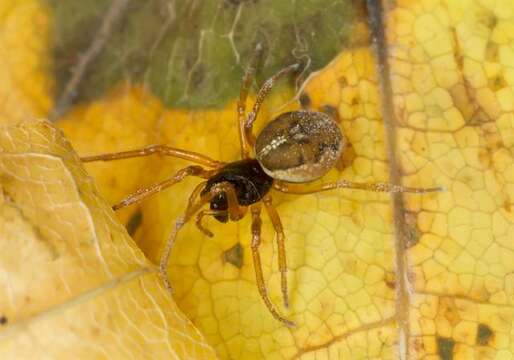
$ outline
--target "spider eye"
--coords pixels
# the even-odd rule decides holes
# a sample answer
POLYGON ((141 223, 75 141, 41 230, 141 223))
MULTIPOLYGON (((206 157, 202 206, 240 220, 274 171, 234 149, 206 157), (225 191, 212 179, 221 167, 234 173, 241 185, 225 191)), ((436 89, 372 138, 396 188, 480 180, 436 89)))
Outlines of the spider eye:
POLYGON ((313 181, 325 175, 335 164, 344 149, 345 140, 337 124, 327 115, 321 112, 305 111, 295 111, 282 114, 266 125, 257 138, 255 148, 256 157, 265 172, 273 178, 284 181, 300 183, 313 181))
POLYGON ((228 204, 225 192, 220 192, 220 193, 213 197, 210 203, 210 209, 213 210, 227 210, 228 208, 228 204))

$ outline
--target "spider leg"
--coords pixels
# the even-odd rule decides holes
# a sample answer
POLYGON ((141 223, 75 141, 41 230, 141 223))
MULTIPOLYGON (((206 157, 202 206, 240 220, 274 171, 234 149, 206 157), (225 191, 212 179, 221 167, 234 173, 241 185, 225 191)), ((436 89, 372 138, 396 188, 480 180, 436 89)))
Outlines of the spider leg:
POLYGON ((287 264, 286 260, 285 239, 285 235, 283 229, 282 223, 280 219, 279 215, 272 203, 272 199, 270 195, 266 195, 263 199, 263 202, 267 211, 269 217, 273 225, 276 235, 278 250, 278 258, 279 268, 281 275, 281 289, 283 297, 284 306, 287 308, 289 307, 288 295, 287 276, 287 264))
POLYGON ((169 280, 167 267, 168 267, 169 258, 176 238, 180 230, 191 218, 198 210, 211 200, 216 193, 212 191, 202 196, 196 201, 194 202, 195 190, 190 196, 185 213, 176 220, 174 225, 166 242, 165 247, 159 262, 159 271, 165 286, 167 290, 171 293, 173 292, 171 284, 169 280))
POLYGON ((227 209, 230 221, 237 221, 244 217, 246 213, 247 208, 244 206, 240 206, 237 199, 237 195, 234 186, 229 182, 222 182, 213 186, 211 191, 215 191, 219 193, 224 192, 226 196, 227 200, 228 209, 227 209))
POLYGON ((202 224, 202 220, 204 216, 223 216, 228 214, 227 210, 201 210, 201 211, 197 213, 195 223, 198 229, 202 232, 209 237, 213 237, 214 234, 202 224))
POLYGON ((127 197, 119 203, 113 206, 113 210, 117 210, 135 203, 139 203, 148 197, 165 189, 181 181, 188 176, 196 176, 204 178, 208 178, 214 174, 217 170, 206 170, 199 166, 189 166, 180 170, 173 176, 159 183, 150 186, 145 188, 142 188, 127 197))
POLYGON ((262 222, 260 216, 261 209, 260 204, 257 203, 251 207, 252 221, 251 229, 252 231, 252 236, 251 247, 253 259, 257 285, 260 295, 272 316, 279 321, 285 324, 286 326, 291 327, 295 326, 295 323, 281 316, 275 308, 268 296, 268 295, 264 280, 260 255, 259 250, 259 246, 261 242, 261 228, 262 222))
POLYGON ((255 137, 252 132, 253 124, 257 116, 261 106, 267 96, 273 87, 277 80, 283 76, 300 68, 300 64, 297 63, 289 66, 282 69, 272 76, 267 80, 265 82, 260 89, 253 107, 252 111, 249 113, 244 125, 244 135, 247 143, 253 147, 255 143, 255 137))
POLYGON ((263 49, 261 44, 259 43, 256 47, 253 54, 251 59, 245 71, 242 82, 239 99, 237 105, 237 111, 239 127, 239 134, 241 149, 241 155, 243 159, 251 157, 250 156, 251 147, 248 142, 245 135, 246 109, 246 102, 248 94, 249 89, 253 80, 258 62, 263 49))
MULTIPOLYGON (((159 270, 166 289, 172 292, 172 288, 169 280, 167 268, 172 248, 179 231, 204 205, 208 203, 217 195, 223 192, 231 192, 235 194, 234 186, 228 182, 222 182, 213 186, 210 191, 202 195, 201 194, 197 200, 194 200, 198 197, 200 186, 197 186, 190 196, 188 201, 188 205, 183 216, 178 217, 166 242, 165 248, 161 256, 159 264, 159 270)), ((238 211, 236 215, 243 214, 244 216, 244 210, 237 209, 238 211)), ((228 211, 230 214, 230 205, 228 211)))
POLYGON ((445 188, 441 187, 425 188, 419 188, 409 187, 387 183, 367 183, 353 182, 346 180, 340 180, 336 182, 328 183, 306 188, 289 184, 277 180, 273 182, 273 187, 280 192, 292 194, 308 194, 341 188, 356 189, 378 192, 399 193, 417 193, 422 194, 424 193, 445 191, 445 188))
POLYGON ((81 157, 82 162, 104 161, 108 161, 138 157, 148 156, 153 154, 157 154, 174 157, 190 161, 211 168, 220 168, 224 163, 210 158, 204 155, 190 151, 175 148, 164 145, 153 145, 140 149, 113 153, 109 153, 85 157, 81 157))

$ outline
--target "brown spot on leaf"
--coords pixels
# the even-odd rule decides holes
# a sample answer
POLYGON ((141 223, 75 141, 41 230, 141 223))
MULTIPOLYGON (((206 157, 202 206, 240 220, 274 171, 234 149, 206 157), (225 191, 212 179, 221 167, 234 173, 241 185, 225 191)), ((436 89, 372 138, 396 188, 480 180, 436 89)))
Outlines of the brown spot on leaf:
POLYGON ((305 109, 309 108, 311 104, 311 100, 308 94, 303 92, 300 96, 299 99, 300 104, 303 109, 305 109))
POLYGON ((343 76, 342 76, 338 78, 337 81, 341 88, 343 89, 348 86, 348 83, 347 79, 343 76))
POLYGON ((224 262, 227 262, 231 264, 240 269, 243 265, 243 260, 244 250, 240 243, 236 243, 236 244, 224 252, 222 256, 224 262))
POLYGON ((508 86, 508 84, 503 75, 504 74, 499 74, 488 81, 489 88, 494 91, 497 91, 504 88, 508 86))
POLYGON ((437 337, 437 346, 438 354, 442 360, 452 360, 453 358, 453 354, 455 343, 455 341, 451 338, 441 337, 437 337))
POLYGON ((480 126, 491 121, 490 117, 486 114, 484 110, 480 108, 476 108, 476 109, 471 116, 467 118, 467 124, 471 126, 480 126))
POLYGON ((498 44, 490 41, 487 45, 485 57, 486 61, 493 62, 498 62, 499 60, 499 48, 498 44))
POLYGON ((498 19, 496 15, 491 11, 483 8, 482 11, 477 14, 477 20, 478 22, 483 24, 491 30, 495 28, 498 22, 498 19))
POLYGON ((142 223, 142 213, 139 208, 135 213, 131 216, 126 225, 127 233, 128 231, 129 235, 133 236, 142 223))
POLYGON ((0 318, 0 325, 6 325, 8 323, 8 319, 5 315, 1 315, 0 318))
POLYGON ((488 325, 481 323, 478 325, 476 337, 476 344, 482 346, 490 345, 489 344, 490 340, 492 340, 494 333, 488 325))
POLYGON ((453 326, 455 326, 461 321, 458 308, 457 307, 453 298, 448 297, 444 297, 440 299, 440 305, 439 303, 440 309, 440 314, 453 326))
POLYGON ((395 289, 396 287, 396 283, 395 274, 392 272, 386 272, 384 280, 387 287, 391 289, 395 289))

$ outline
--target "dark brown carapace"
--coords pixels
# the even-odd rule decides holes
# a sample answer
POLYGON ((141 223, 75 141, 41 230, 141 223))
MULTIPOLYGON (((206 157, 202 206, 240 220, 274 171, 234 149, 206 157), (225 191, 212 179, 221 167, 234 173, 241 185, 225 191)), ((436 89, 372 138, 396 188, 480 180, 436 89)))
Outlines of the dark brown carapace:
POLYGON ((229 163, 224 163, 194 152, 162 145, 154 145, 137 150, 83 157, 82 162, 105 161, 157 154, 184 159, 196 164, 179 170, 176 174, 160 183, 139 190, 114 206, 115 210, 138 202, 175 184, 188 176, 195 176, 204 179, 191 194, 184 214, 176 220, 160 260, 160 273, 167 289, 172 290, 167 271, 172 246, 180 229, 194 217, 197 227, 208 236, 214 235, 202 225, 202 217, 211 215, 220 222, 238 221, 250 210, 252 218, 251 233, 251 248, 258 291, 265 305, 274 318, 289 326, 295 324, 281 315, 270 300, 265 285, 259 250, 261 239, 261 209, 263 204, 276 233, 279 269, 281 276, 281 288, 284 306, 288 308, 287 269, 284 230, 278 213, 272 204, 271 189, 289 194, 305 194, 341 188, 359 189, 380 192, 407 192, 422 193, 442 190, 438 188, 419 189, 384 183, 358 183, 345 180, 304 188, 300 183, 310 182, 321 177, 334 167, 345 147, 345 140, 337 124, 325 113, 302 110, 281 114, 267 125, 256 139, 252 131, 254 121, 265 98, 279 78, 298 70, 299 64, 286 67, 267 80, 260 89, 252 110, 246 116, 246 103, 248 91, 251 85, 261 47, 257 46, 255 54, 244 75, 237 110, 242 159, 229 163), (203 209, 208 203, 210 209, 203 209), (253 150, 255 158, 251 156, 253 150))
MULTIPOLYGON (((219 172, 208 180, 206 185, 201 194, 208 194, 216 184, 228 182, 233 186, 237 199, 238 204, 242 206, 248 206, 260 201, 271 189, 274 179, 265 173, 257 160, 253 159, 246 159, 231 163, 220 169, 219 172)), ((226 192, 221 192, 210 200, 210 210, 228 211, 228 202, 226 192)), ((228 222, 228 214, 214 215, 214 217, 221 222, 228 222)))

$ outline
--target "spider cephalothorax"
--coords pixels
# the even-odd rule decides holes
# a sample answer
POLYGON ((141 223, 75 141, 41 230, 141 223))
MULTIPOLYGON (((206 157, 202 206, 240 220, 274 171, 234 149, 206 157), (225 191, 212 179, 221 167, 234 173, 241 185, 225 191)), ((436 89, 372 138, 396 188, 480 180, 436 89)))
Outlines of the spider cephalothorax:
POLYGON ((246 103, 248 91, 253 79, 256 61, 262 49, 259 45, 244 75, 237 109, 241 159, 230 163, 224 163, 194 152, 162 145, 154 145, 137 150, 83 157, 82 162, 105 161, 157 154, 184 159, 196 164, 179 170, 176 174, 160 183, 139 190, 114 206, 114 210, 136 203, 190 176, 205 178, 192 193, 183 216, 177 219, 168 240, 160 261, 160 270, 165 286, 171 291, 167 270, 168 262, 173 243, 180 229, 195 216, 197 227, 208 236, 214 235, 200 223, 204 216, 212 216, 222 222, 237 221, 244 217, 249 207, 252 216, 251 237, 251 248, 256 278, 257 288, 264 303, 274 318, 289 326, 295 324, 281 315, 269 299, 264 280, 259 249, 261 241, 261 209, 263 204, 276 233, 279 268, 281 275, 281 288, 284 305, 288 307, 287 269, 284 230, 278 213, 272 204, 271 189, 289 194, 305 194, 341 188, 360 189, 381 192, 407 192, 422 193, 442 190, 438 188, 419 189, 384 183, 358 183, 345 180, 304 188, 299 183, 307 183, 320 178, 333 168, 345 148, 345 139, 335 121, 329 116, 321 112, 303 110, 283 113, 266 125, 256 139, 251 129, 264 99, 279 78, 298 69, 298 64, 291 65, 281 70, 266 81, 259 90, 252 110, 246 117, 246 103), (209 209, 203 209, 209 203, 209 209), (255 158, 251 156, 253 150, 255 158))
MULTIPOLYGON (((213 186, 225 182, 230 183, 234 188, 238 204, 242 206, 249 206, 261 200, 268 193, 272 186, 273 182, 273 178, 266 174, 257 160, 253 159, 246 159, 227 164, 215 175, 208 180, 202 194, 206 194, 212 190, 213 186)), ((228 201, 226 192, 221 192, 210 200, 210 210, 228 211, 228 201)), ((225 213, 221 213, 213 216, 221 222, 228 222, 228 215, 225 213)))

